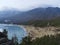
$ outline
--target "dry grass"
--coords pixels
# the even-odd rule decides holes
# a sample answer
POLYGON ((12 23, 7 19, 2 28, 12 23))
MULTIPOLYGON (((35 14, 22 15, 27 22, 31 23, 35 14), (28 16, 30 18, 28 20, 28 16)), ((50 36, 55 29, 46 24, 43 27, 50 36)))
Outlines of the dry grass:
POLYGON ((50 27, 52 26, 48 27, 46 27, 40 28, 42 27, 37 27, 25 25, 26 26, 23 26, 26 30, 29 35, 34 38, 39 37, 39 38, 45 35, 55 35, 56 33, 60 33, 60 28, 60 27, 50 27), (59 31, 56 30, 58 30, 59 28, 59 31))

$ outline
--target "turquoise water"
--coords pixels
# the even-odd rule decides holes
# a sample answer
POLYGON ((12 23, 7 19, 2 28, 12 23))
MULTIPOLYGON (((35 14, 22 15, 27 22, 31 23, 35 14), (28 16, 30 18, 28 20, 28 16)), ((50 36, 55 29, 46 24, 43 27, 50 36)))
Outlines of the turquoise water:
MULTIPOLYGON (((5 29, 8 31, 8 38, 11 39, 12 39, 12 37, 16 35, 16 36, 18 39, 18 41, 21 41, 23 37, 25 37, 27 34, 27 32, 25 31, 26 30, 21 27, 17 25, 4 24, 0 24, 0 29, 5 29)), ((1 31, 3 30, 0 30, 1 31)))

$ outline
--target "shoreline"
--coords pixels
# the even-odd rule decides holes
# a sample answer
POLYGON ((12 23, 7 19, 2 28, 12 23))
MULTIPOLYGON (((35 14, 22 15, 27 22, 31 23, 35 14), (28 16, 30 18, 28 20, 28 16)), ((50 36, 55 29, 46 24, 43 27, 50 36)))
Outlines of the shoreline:
POLYGON ((30 35, 33 39, 38 38, 45 36, 45 35, 55 35, 55 34, 60 34, 60 30, 59 30, 60 29, 60 27, 52 27, 51 25, 50 27, 43 27, 42 29, 41 27, 34 27, 34 26, 29 26, 29 25, 21 25, 27 31, 28 35, 30 35), (59 30, 59 31, 58 30, 59 30))
POLYGON ((20 27, 26 32, 26 36, 28 36, 28 32, 27 32, 26 28, 23 28, 25 27, 21 25, 17 25, 20 27))
POLYGON ((54 35, 58 33, 60 33, 60 27, 55 27, 51 26, 47 27, 36 27, 29 25, 22 25, 10 24, 0 24, 0 25, 4 25, 5 26, 6 25, 11 26, 15 25, 13 26, 18 26, 22 28, 26 33, 25 37, 26 36, 30 35, 32 38, 37 38, 38 37, 39 38, 46 35, 54 35))

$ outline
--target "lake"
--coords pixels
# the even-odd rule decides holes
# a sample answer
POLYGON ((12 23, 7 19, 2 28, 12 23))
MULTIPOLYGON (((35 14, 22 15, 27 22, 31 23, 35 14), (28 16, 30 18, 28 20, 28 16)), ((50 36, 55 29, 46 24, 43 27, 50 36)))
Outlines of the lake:
POLYGON ((16 38, 17 36, 19 43, 21 41, 23 37, 27 36, 27 33, 25 29, 19 25, 7 24, 0 24, 0 30, 2 33, 3 29, 6 29, 8 32, 8 38, 11 39, 12 39, 12 37, 16 35, 16 38))

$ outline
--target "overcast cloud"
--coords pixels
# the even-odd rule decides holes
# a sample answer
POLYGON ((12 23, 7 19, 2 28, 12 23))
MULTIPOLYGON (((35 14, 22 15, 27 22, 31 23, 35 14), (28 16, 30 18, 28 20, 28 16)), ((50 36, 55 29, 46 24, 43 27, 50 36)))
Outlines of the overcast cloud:
POLYGON ((38 7, 46 7, 51 6, 56 7, 60 7, 60 0, 0 0, 0 9, 11 8, 16 8, 22 11, 24 10, 28 10, 38 7))

